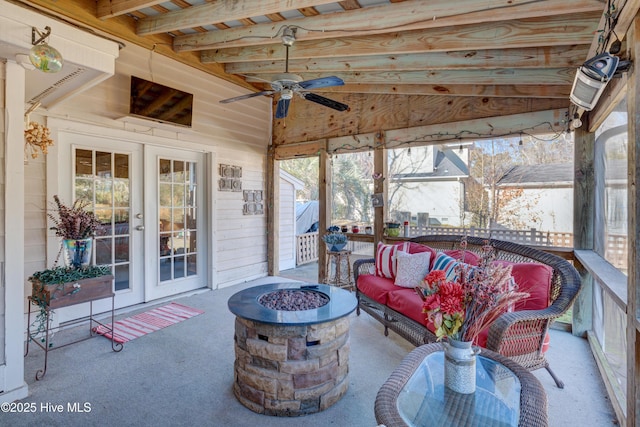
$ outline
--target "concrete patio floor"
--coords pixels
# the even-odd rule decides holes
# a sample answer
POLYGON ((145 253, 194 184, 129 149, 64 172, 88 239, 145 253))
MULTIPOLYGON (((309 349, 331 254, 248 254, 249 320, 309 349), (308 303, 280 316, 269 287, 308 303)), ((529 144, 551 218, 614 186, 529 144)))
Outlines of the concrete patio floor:
MULTIPOLYGON (((200 315, 129 342, 120 353, 112 352, 109 340, 98 337, 50 352, 48 371, 43 380, 35 381, 34 375, 42 366, 45 357, 40 349, 33 347, 25 360, 25 378, 29 386, 29 396, 20 403, 34 403, 35 413, 0 413, 0 426, 297 426, 376 426, 374 402, 377 391, 393 370, 413 347, 392 333, 385 338, 381 325, 366 314, 349 316, 351 347, 349 381, 349 389, 341 400, 323 412, 295 418, 272 417, 256 414, 238 403, 232 392, 234 353, 233 343, 234 317, 227 309, 227 299, 239 290, 260 284, 290 281, 281 277, 266 278, 219 290, 198 292, 172 300, 206 311, 200 315), (78 404, 85 412, 68 412, 68 404, 78 404), (58 404, 63 406, 63 412, 51 412, 58 404)), ((550 426, 601 426, 618 425, 586 340, 558 330, 552 330, 548 357, 554 370, 565 382, 565 389, 558 389, 545 369, 534 372, 547 391, 550 426)), ((117 314, 119 319, 160 304, 156 302, 117 314)), ((56 340, 62 342, 64 335, 78 332, 70 330, 57 333, 56 340)))

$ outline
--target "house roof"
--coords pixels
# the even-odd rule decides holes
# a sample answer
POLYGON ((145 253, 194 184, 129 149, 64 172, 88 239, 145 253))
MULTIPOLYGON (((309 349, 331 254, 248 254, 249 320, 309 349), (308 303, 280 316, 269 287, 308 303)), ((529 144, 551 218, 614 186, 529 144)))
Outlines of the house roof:
POLYGON ((469 176, 469 171, 468 167, 460 157, 452 150, 448 149, 438 150, 434 146, 435 156, 433 172, 423 172, 400 174, 396 174, 391 178, 394 180, 412 180, 427 181, 432 180, 455 179, 469 176))
MULTIPOLYGON (((534 183, 547 184, 572 184, 574 181, 574 170, 573 163, 554 163, 552 164, 524 165, 517 165, 512 168, 498 181, 498 185, 503 186, 514 184, 530 184, 534 183)), ((606 180, 619 180, 626 179, 626 174, 627 168, 625 160, 610 160, 606 169, 606 180)))

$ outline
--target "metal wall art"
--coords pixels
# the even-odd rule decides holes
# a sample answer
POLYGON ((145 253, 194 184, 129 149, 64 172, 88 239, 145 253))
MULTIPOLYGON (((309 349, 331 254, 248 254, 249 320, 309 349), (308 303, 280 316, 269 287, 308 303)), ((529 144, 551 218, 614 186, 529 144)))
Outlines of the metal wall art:
POLYGON ((242 167, 229 165, 219 164, 219 173, 221 177, 218 182, 220 191, 233 191, 238 192, 242 191, 242 167))
POLYGON ((263 190, 244 190, 244 200, 243 215, 255 215, 264 214, 263 199, 263 190))

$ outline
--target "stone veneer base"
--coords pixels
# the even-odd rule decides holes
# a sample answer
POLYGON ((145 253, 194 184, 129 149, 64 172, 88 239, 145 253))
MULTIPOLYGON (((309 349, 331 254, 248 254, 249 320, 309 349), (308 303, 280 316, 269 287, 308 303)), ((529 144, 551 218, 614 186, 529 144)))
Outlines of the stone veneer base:
POLYGON ((345 317, 336 320, 318 324, 286 326, 261 323, 236 317, 235 326, 235 370, 233 391, 240 403, 257 413, 276 416, 299 416, 319 412, 336 403, 348 390, 348 363, 350 347, 349 338, 349 319, 345 317))

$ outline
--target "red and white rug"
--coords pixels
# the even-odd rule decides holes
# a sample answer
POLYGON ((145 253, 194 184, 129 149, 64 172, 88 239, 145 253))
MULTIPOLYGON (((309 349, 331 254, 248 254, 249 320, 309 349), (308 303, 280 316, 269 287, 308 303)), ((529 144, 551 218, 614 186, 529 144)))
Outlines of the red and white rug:
MULTIPOLYGON (((134 339, 185 320, 203 313, 204 311, 173 302, 171 303, 115 322, 115 327, 113 328, 113 340, 120 343, 125 343, 134 339)), ((112 338, 112 331, 111 324, 95 327, 93 331, 110 339, 112 338)))

